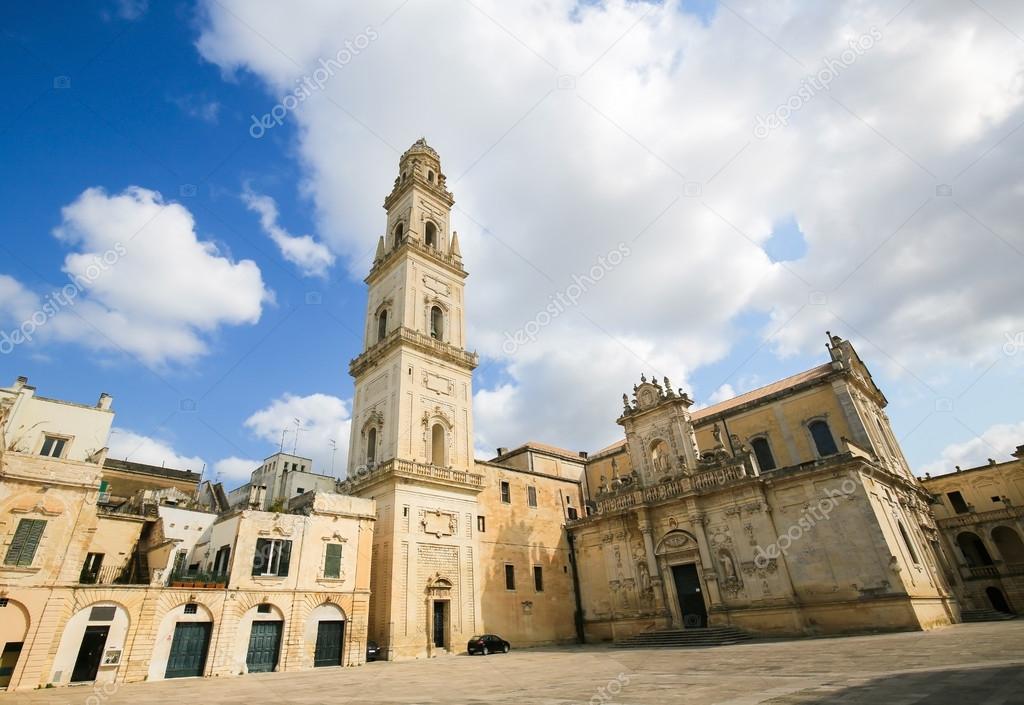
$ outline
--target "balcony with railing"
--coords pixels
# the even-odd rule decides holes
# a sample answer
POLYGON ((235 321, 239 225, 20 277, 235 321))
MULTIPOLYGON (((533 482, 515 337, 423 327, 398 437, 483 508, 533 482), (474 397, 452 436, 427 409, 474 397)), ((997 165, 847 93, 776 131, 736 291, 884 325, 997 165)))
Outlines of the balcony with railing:
POLYGON ((350 373, 356 375, 366 366, 372 364, 386 351, 392 348, 395 344, 405 343, 421 351, 447 360, 455 364, 473 370, 479 363, 479 355, 468 351, 419 331, 402 326, 393 330, 383 339, 373 345, 350 362, 350 373))
POLYGON ((339 491, 344 494, 353 494, 363 487, 394 477, 413 479, 478 491, 484 488, 484 476, 478 474, 451 468, 401 459, 391 459, 377 464, 369 468, 361 468, 351 477, 339 484, 339 491))
POLYGON ((939 528, 956 528, 992 522, 1013 520, 1024 516, 1024 507, 1006 507, 983 512, 971 511, 947 517, 937 519, 936 523, 939 528))
POLYGON ((182 567, 172 570, 167 579, 167 584, 172 587, 185 587, 205 589, 222 589, 227 585, 229 578, 229 573, 206 571, 182 567))

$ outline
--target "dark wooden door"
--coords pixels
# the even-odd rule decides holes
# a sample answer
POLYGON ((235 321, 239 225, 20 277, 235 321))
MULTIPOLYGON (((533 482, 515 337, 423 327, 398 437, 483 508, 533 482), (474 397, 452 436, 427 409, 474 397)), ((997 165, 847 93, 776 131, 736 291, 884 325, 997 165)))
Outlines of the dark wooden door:
POLYGON ((433 602, 433 642, 435 647, 444 648, 445 646, 447 608, 447 602, 439 600, 433 602))
POLYGON ((344 632, 344 621, 321 621, 318 625, 314 661, 314 667, 337 666, 341 664, 343 636, 344 632))
POLYGON ((683 628, 703 628, 707 626, 707 612, 695 563, 672 566, 672 573, 683 618, 683 628))
POLYGON ((9 642, 4 645, 2 653, 0 656, 0 687, 5 688, 9 686, 14 669, 20 656, 23 644, 22 642, 9 642))
POLYGON ((181 622, 176 625, 165 677, 170 678, 203 676, 212 625, 208 622, 181 622))
POLYGON ((246 660, 247 668, 250 673, 259 672, 270 672, 274 670, 277 664, 283 623, 279 621, 253 621, 252 626, 246 660))
POLYGON ((88 626, 85 631, 71 677, 71 682, 94 681, 101 661, 109 630, 109 626, 88 626))

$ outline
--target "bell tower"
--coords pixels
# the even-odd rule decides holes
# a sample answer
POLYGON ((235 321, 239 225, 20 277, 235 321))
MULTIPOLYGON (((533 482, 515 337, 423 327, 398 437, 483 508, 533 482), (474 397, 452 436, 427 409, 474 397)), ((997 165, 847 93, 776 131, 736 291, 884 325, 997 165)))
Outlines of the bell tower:
POLYGON ((351 478, 360 466, 372 467, 393 458, 469 472, 473 465, 472 392, 471 374, 478 362, 478 356, 465 350, 464 270, 457 235, 450 228, 450 212, 455 200, 447 188, 438 153, 420 138, 401 157, 393 189, 384 202, 387 218, 385 234, 379 238, 372 268, 365 281, 369 288, 363 352, 351 362, 350 371, 356 382, 348 470, 351 478))
POLYGON ((478 496, 484 487, 484 477, 476 472, 473 454, 472 374, 479 357, 465 349, 464 282, 467 274, 462 265, 457 235, 450 230, 450 211, 455 199, 446 187, 437 152, 420 139, 400 157, 398 177, 384 203, 388 221, 367 277, 368 299, 363 351, 349 365, 355 384, 347 480, 340 484, 339 491, 376 500, 367 633, 379 643, 388 659, 427 657, 459 647, 480 628, 478 549, 473 519, 478 513, 478 496))

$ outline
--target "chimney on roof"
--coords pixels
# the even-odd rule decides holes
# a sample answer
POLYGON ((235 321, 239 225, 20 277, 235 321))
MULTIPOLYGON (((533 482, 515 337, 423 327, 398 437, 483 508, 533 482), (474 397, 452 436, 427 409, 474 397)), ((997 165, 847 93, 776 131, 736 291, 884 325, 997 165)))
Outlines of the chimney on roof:
POLYGON ((587 459, 589 455, 587 451, 580 451, 578 454, 580 458, 585 459, 587 459))
POLYGON ((25 376, 18 376, 13 386, 14 391, 18 391, 27 385, 29 379, 25 376))
POLYGON ((1015 450, 1011 455, 1016 458, 1024 460, 1024 445, 1018 445, 1015 450))
POLYGON ((96 407, 97 408, 102 410, 106 410, 110 409, 113 400, 112 396, 105 392, 100 394, 96 407))
POLYGON ((992 458, 988 458, 988 464, 991 465, 995 465, 997 464, 996 460, 992 458))
POLYGON ((499 447, 498 446, 497 451, 498 456, 502 456, 507 454, 510 450, 506 447, 499 447))

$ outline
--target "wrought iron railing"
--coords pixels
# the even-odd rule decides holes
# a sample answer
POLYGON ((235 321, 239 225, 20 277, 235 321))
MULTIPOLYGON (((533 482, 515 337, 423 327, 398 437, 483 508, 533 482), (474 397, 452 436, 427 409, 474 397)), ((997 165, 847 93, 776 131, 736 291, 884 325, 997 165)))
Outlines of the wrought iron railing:
POLYGON ((197 588, 210 587, 214 587, 218 588, 226 585, 229 579, 229 573, 221 573, 209 571, 195 570, 191 570, 187 568, 178 568, 171 571, 168 577, 168 584, 172 586, 197 587, 197 588))

